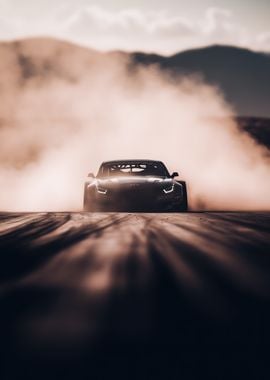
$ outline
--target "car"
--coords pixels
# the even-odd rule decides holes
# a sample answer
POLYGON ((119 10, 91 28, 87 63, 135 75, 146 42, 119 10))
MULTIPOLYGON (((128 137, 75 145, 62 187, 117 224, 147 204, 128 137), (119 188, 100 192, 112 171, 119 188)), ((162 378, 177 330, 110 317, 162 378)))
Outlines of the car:
POLYGON ((100 167, 96 176, 92 173, 87 174, 89 175, 84 187, 84 200, 83 205, 85 211, 149 211, 154 212, 161 211, 186 212, 188 208, 187 188, 185 182, 174 178, 179 176, 177 172, 174 172, 170 175, 164 163, 160 161, 150 160, 120 160, 103 162, 100 167))

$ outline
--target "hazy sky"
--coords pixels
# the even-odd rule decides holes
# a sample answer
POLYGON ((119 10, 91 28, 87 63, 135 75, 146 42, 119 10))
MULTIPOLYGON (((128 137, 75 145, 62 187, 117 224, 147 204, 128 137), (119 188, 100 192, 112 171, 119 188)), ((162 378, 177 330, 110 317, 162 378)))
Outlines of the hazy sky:
POLYGON ((190 0, 185 2, 178 0, 100 0, 96 1, 86 0, 0 0, 0 39, 4 40, 22 37, 35 36, 53 36, 66 39, 103 50, 112 49, 138 50, 153 51, 168 54, 188 48, 217 43, 232 44, 251 48, 257 50, 263 50, 270 51, 270 0, 264 0, 211 0, 190 0))

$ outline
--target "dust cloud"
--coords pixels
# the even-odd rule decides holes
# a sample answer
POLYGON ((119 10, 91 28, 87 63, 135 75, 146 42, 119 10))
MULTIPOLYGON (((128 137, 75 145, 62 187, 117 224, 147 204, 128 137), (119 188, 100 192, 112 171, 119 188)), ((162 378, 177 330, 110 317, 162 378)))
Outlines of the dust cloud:
MULTIPOLYGON (((32 78, 13 98, 14 105, 10 117, 1 116, 0 135, 0 209, 16 211, 82 210, 83 184, 88 171, 95 172, 102 161, 111 159, 142 158, 163 160, 171 171, 179 171, 181 178, 187 181, 190 208, 194 210, 270 210, 270 171, 268 151, 254 142, 248 135, 240 131, 234 120, 233 111, 216 88, 210 87, 199 78, 173 78, 160 72, 157 68, 131 69, 128 58, 116 54, 92 66, 87 72, 80 71, 77 81, 52 79, 40 84, 40 78, 32 78)), ((1 113, 6 112, 8 105, 1 103, 1 113)))

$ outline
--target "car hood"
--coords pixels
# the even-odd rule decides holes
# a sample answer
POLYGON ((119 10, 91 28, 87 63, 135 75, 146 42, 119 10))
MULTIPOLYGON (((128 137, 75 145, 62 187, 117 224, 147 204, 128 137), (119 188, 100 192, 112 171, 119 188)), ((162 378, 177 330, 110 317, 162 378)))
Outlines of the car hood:
POLYGON ((117 177, 101 179, 97 178, 95 183, 99 186, 112 188, 113 187, 118 187, 134 185, 143 185, 147 186, 148 185, 167 186, 176 182, 174 180, 170 178, 153 177, 131 176, 127 177, 117 177))

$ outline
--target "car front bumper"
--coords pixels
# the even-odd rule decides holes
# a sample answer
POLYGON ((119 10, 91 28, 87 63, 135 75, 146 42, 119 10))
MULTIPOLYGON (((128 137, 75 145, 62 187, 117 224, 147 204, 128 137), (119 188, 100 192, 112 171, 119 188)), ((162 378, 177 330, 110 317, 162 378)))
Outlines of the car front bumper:
POLYGON ((95 198, 95 203, 97 208, 101 210, 132 211, 171 211, 178 207, 180 207, 183 202, 183 196, 174 194, 162 194, 157 196, 145 194, 133 193, 116 192, 113 194, 101 194, 97 192, 95 198))

